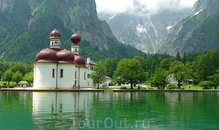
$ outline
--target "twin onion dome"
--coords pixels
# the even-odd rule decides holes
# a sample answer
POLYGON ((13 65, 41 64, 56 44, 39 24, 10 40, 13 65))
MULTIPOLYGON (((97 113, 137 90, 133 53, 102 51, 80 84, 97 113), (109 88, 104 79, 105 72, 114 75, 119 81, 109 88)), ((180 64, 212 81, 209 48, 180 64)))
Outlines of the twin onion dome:
MULTIPOLYGON (((77 67, 86 67, 85 61, 84 57, 80 56, 79 54, 75 54, 72 52, 65 49, 56 48, 52 48, 48 47, 48 48, 41 50, 36 56, 36 63, 55 63, 72 64, 76 64, 77 67)), ((79 35, 76 33, 74 33, 71 37, 72 44, 70 45, 73 46, 79 46, 78 42, 79 43, 81 39, 79 35)), ((50 34, 49 40, 54 39, 60 40, 61 39, 61 35, 59 31, 56 29, 54 29, 50 34)))

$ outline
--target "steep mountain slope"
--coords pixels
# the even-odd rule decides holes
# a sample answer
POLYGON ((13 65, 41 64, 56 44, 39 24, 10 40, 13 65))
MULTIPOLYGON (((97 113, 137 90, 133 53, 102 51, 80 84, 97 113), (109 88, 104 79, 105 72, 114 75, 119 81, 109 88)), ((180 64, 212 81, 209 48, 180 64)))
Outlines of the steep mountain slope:
POLYGON ((134 1, 135 8, 134 13, 130 13, 130 10, 128 10, 124 13, 118 14, 114 16, 104 13, 100 13, 99 12, 98 17, 103 20, 106 20, 107 22, 110 26, 114 34, 120 42, 133 46, 140 50, 141 50, 146 53, 151 53, 153 54, 157 52, 157 51, 160 47, 165 41, 167 37, 169 32, 169 28, 170 28, 178 22, 184 18, 190 15, 192 10, 188 8, 179 11, 169 10, 163 10, 158 13, 159 14, 150 15, 146 9, 145 11, 145 7, 134 1))
POLYGON ((98 19, 96 9, 96 5, 94 0, 62 0, 60 3, 60 0, 1 0, 0 3, 0 52, 1 60, 17 61, 30 62, 34 62, 35 55, 43 48, 48 47, 49 41, 48 37, 51 31, 55 28, 55 24, 62 35, 62 39, 61 43, 62 47, 69 49, 71 44, 70 37, 76 28, 78 33, 82 38, 81 44, 81 49, 80 53, 84 56, 91 56, 92 59, 96 60, 107 57, 105 56, 122 58, 137 55, 143 55, 143 53, 129 46, 125 46, 116 39, 107 23, 98 19))
POLYGON ((173 27, 171 33, 168 37, 166 42, 161 48, 158 52, 161 53, 166 53, 171 55, 175 55, 179 51, 182 56, 184 52, 185 53, 190 53, 194 51, 198 51, 203 52, 207 51, 210 49, 217 49, 219 46, 219 15, 219 1, 213 0, 200 0, 195 3, 192 15, 183 20, 173 27))

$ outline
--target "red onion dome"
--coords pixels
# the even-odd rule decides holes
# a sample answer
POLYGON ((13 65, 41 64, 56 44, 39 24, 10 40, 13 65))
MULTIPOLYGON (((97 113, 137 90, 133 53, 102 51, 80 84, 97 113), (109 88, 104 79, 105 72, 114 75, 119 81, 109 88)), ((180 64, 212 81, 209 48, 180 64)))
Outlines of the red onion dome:
POLYGON ((78 44, 79 43, 81 39, 79 35, 76 33, 75 33, 71 36, 71 40, 73 44, 78 44))
POLYGON ((61 39, 61 35, 59 31, 55 28, 50 34, 49 40, 50 39, 61 39))
POLYGON ((41 63, 39 62, 50 63, 57 63, 58 61, 57 62, 58 59, 56 53, 56 51, 50 48, 48 48, 41 50, 36 56, 36 62, 41 63))
POLYGON ((84 57, 83 57, 79 55, 74 55, 74 61, 77 67, 86 67, 85 61, 84 57))
POLYGON ((58 51, 57 54, 58 59, 59 63, 73 63, 74 61, 74 54, 71 52, 65 49, 58 51))

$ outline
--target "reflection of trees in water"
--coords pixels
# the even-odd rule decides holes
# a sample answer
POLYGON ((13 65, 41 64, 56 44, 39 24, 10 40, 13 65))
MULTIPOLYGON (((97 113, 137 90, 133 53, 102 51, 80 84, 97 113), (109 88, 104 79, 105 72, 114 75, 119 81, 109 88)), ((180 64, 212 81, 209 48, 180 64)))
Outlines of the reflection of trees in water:
POLYGON ((120 121, 125 119, 129 121, 127 125, 133 126, 136 120, 149 120, 150 125, 158 126, 158 124, 164 124, 168 126, 182 126, 191 121, 202 122, 207 120, 210 122, 217 124, 219 110, 218 112, 219 93, 215 92, 181 92, 183 93, 175 92, 132 92, 134 93, 126 92, 56 92, 58 93, 50 92, 1 92, 1 112, 11 112, 22 113, 32 115, 32 122, 31 121, 31 115, 27 122, 36 124, 39 129, 77 129, 81 126, 86 125, 80 122, 91 122, 90 126, 93 126, 93 121, 99 120, 104 121, 107 117, 117 121, 120 121))
MULTIPOLYGON (((179 126, 182 125, 189 120, 194 120, 194 116, 195 117, 199 118, 198 120, 205 120, 205 118, 209 118, 210 115, 202 114, 208 112, 208 110, 217 111, 216 113, 219 114, 216 105, 219 101, 219 95, 216 93, 207 93, 185 92, 132 92, 134 93, 126 92, 120 92, 116 93, 104 93, 106 94, 99 93, 94 97, 91 106, 91 112, 90 116, 94 118, 97 114, 102 116, 96 117, 96 120, 103 120, 107 117, 118 120, 122 120, 126 119, 129 120, 131 125, 134 125, 136 119, 141 120, 145 119, 150 121, 151 125, 161 123, 168 125, 175 125, 177 121, 179 126), (211 108, 209 107, 209 103, 215 102, 216 100, 215 107, 211 108), (199 114, 205 115, 200 119, 199 114), (202 104, 207 104, 205 105, 202 104)), ((215 105, 210 105, 211 107, 215 105)))
MULTIPOLYGON (((15 112, 17 111, 17 107, 20 106, 20 107, 23 106, 32 106, 32 92, 23 92, 7 91, 2 91, 0 97, 1 95, 1 109, 9 110, 11 111, 15 111, 15 112)), ((29 108, 28 107, 24 107, 24 111, 29 111, 29 108)))

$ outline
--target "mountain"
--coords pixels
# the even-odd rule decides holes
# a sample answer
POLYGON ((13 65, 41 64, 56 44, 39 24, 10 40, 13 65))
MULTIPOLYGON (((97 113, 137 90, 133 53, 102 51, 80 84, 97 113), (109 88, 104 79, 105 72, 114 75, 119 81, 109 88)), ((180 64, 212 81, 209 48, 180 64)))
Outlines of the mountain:
POLYGON ((73 33, 77 28, 77 33, 81 36, 82 40, 80 43, 80 54, 83 56, 90 56, 94 60, 98 60, 102 59, 106 57, 123 58, 138 55, 143 55, 143 53, 134 48, 130 46, 126 46, 119 42, 114 36, 108 24, 104 21, 98 20, 96 9, 96 5, 94 0, 25 0, 1 0, 0 3, 0 56, 1 60, 13 61, 28 62, 34 62, 36 54, 42 49, 49 46, 49 35, 51 31, 55 28, 55 24, 57 24, 57 28, 60 32, 62 36, 61 45, 62 48, 70 49, 71 42, 70 38, 73 33))
POLYGON ((184 52, 185 53, 198 52, 205 52, 209 50, 210 49, 215 49, 219 48, 219 9, 218 11, 219 5, 219 1, 217 0, 198 0, 195 4, 191 15, 188 17, 184 19, 177 24, 171 28, 171 32, 166 41, 162 46, 158 52, 159 53, 166 53, 172 55, 176 55, 178 51, 182 56, 184 52))
POLYGON ((135 8, 133 9, 135 10, 128 10, 124 13, 121 13, 116 15, 112 15, 105 13, 99 13, 98 16, 101 20, 105 20, 110 26, 114 34, 120 42, 133 46, 142 51, 146 53, 150 53, 152 54, 156 53, 161 46, 165 41, 169 33, 169 29, 174 25, 191 14, 192 9, 188 8, 177 11, 173 10, 163 9, 156 14, 149 14, 149 11, 146 10, 146 6, 142 5, 136 0, 134 0, 133 4, 135 8))

